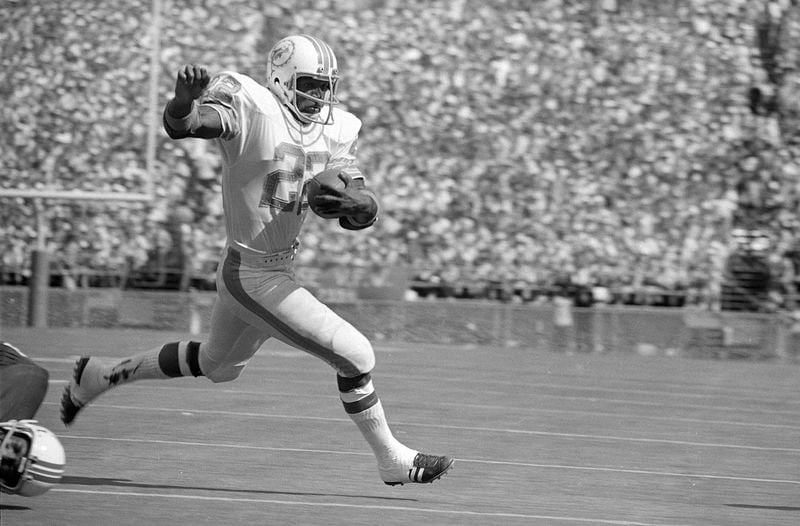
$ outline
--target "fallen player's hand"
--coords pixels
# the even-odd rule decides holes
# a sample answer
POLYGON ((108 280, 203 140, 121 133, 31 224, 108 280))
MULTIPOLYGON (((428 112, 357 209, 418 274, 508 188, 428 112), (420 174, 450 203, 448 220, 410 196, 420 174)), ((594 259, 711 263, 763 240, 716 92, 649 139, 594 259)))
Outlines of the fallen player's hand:
POLYGON ((188 103, 200 97, 200 96, 208 85, 210 81, 209 73, 205 67, 192 65, 184 65, 178 72, 175 87, 175 98, 182 103, 188 103))

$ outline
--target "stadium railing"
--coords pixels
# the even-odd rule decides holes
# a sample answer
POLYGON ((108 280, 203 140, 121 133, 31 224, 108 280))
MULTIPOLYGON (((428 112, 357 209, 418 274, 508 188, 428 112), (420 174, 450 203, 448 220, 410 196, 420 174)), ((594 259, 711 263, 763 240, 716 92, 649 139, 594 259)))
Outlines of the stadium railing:
MULTIPOLYGON (((643 355, 686 356, 701 358, 736 358, 756 360, 779 359, 800 362, 800 316, 786 312, 768 313, 722 312, 694 307, 675 308, 642 306, 598 305, 591 307, 574 307, 569 300, 543 303, 516 303, 480 300, 366 300, 343 296, 327 298, 332 308, 355 325, 377 344, 384 342, 454 345, 483 345, 489 347, 527 347, 532 350, 571 353, 634 353, 643 355)), ((48 328, 107 327, 134 327, 147 329, 180 331, 196 334, 207 332, 215 292, 206 291, 179 292, 109 288, 65 289, 53 288, 49 290, 48 328)), ((25 326, 27 322, 27 286, 0 287, 0 327, 25 326)))

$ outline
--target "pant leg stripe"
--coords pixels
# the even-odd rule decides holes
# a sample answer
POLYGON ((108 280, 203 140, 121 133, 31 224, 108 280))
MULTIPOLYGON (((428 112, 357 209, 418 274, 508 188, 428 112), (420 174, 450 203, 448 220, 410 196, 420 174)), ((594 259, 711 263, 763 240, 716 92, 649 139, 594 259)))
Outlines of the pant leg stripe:
POLYGON ((284 337, 294 345, 322 359, 333 366, 342 376, 355 376, 361 373, 353 363, 336 354, 330 349, 319 344, 301 335, 270 312, 263 306, 247 294, 243 288, 239 276, 239 271, 241 264, 241 257, 235 250, 229 249, 224 264, 227 268, 223 270, 223 280, 226 287, 231 294, 239 303, 262 319, 279 332, 284 337), (231 272, 225 272, 229 268, 231 272))

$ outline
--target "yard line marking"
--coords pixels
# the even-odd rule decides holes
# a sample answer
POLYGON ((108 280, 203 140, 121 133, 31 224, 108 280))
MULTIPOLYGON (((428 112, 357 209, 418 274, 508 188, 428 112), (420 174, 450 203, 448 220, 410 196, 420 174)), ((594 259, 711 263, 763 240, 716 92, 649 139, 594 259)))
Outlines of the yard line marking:
POLYGON ((80 494, 155 498, 192 500, 216 502, 227 502, 278 505, 301 507, 363 509, 389 511, 425 513, 441 515, 451 515, 477 517, 511 518, 594 523, 624 526, 678 526, 672 524, 643 522, 623 520, 604 519, 580 517, 558 516, 500 512, 485 512, 462 510, 450 510, 383 505, 357 504, 330 502, 330 503, 268 499, 223 497, 217 496, 183 495, 178 494, 90 490, 83 490, 60 487, 56 487, 49 491, 54 492, 80 494))
MULTIPOLYGON (((767 403, 771 402, 795 404, 800 404, 800 398, 776 398, 773 390, 750 388, 740 389, 734 386, 726 387, 715 386, 711 387, 700 384, 659 382, 660 389, 656 390, 644 388, 640 389, 621 387, 593 386, 577 385, 573 383, 549 383, 535 382, 535 386, 543 388, 606 392, 616 392, 632 394, 646 394, 690 398, 722 398, 763 402, 767 403), (686 392, 688 388, 704 390, 694 392, 686 392), (768 398, 753 398, 760 394, 767 395, 768 398), (712 388, 716 391, 708 390, 712 388)), ((297 370, 290 367, 276 367, 252 362, 246 367, 249 372, 265 371, 272 374, 297 370)), ((37 360, 55 363, 65 363, 72 364, 81 356, 73 355, 67 358, 37 358, 37 360)), ((463 378, 430 377, 415 375, 415 379, 443 382, 463 382, 463 378)), ((529 387, 531 383, 496 379, 495 384, 504 386, 517 387, 522 386, 529 387)), ((396 379, 405 383, 409 379, 401 374, 383 371, 380 377, 396 379)), ((597 379, 596 376, 557 374, 569 378, 597 379)), ((648 380, 626 379, 615 379, 611 382, 617 381, 646 383, 648 380)), ((301 379, 296 382, 318 383, 316 379, 305 380, 301 379)), ((552 378, 552 374, 533 373, 548 378, 552 378)), ((304 351, 294 351, 300 356, 308 356, 304 351)), ((800 394, 800 390, 787 390, 787 392, 800 394)), ((255 360, 260 356, 261 352, 256 354, 255 360)))
POLYGON ((670 421, 692 423, 716 424, 722 425, 788 429, 796 429, 800 430, 800 425, 782 424, 774 424, 751 422, 740 422, 724 420, 713 420, 694 418, 662 416, 642 415, 631 413, 621 413, 598 411, 591 411, 560 409, 552 409, 531 407, 519 408, 507 405, 476 404, 438 401, 438 405, 487 409, 500 409, 504 410, 517 409, 537 413, 591 415, 592 416, 604 416, 642 420, 670 421))
MULTIPOLYGON (((800 480, 763 478, 713 474, 693 473, 687 473, 599 466, 587 466, 535 463, 520 461, 512 461, 460 458, 456 460, 461 463, 555 469, 568 470, 634 474, 658 476, 751 482, 800 485, 800 480)), ((372 453, 349 451, 250 445, 155 439, 120 438, 89 436, 61 435, 60 438, 65 439, 118 442, 166 445, 189 447, 204 447, 213 448, 302 453, 372 457, 372 453)))
MULTIPOLYGON (((616 387, 592 386, 584 386, 572 384, 564 384, 554 383, 502 381, 493 382, 499 386, 539 388, 548 389, 560 389, 590 393, 594 392, 677 397, 678 398, 694 398, 707 399, 711 398, 722 399, 740 400, 763 403, 800 404, 800 399, 786 398, 771 396, 767 398, 756 398, 745 393, 741 395, 719 394, 704 392, 689 392, 682 390, 635 389, 616 387)), ((431 377, 430 381, 463 383, 463 378, 450 378, 446 377, 436 378, 431 377)), ((402 380, 402 376, 389 373, 381 373, 381 377, 390 377, 402 380)), ((419 375, 414 375, 415 380, 421 380, 426 377, 419 375)), ((505 394, 504 390, 497 394, 505 394)), ((591 398, 588 394, 585 398, 591 398)))
MULTIPOLYGON (((535 398, 545 398, 563 400, 573 400, 585 403, 606 403, 623 404, 647 407, 699 410, 726 411, 761 414, 798 416, 798 411, 793 409, 779 410, 781 409, 751 408, 727 406, 666 403, 662 401, 646 401, 612 398, 601 398, 582 396, 572 396, 533 392, 535 398)), ((149 391, 155 389, 182 390, 198 392, 228 393, 237 394, 250 394, 264 396, 321 397, 327 394, 273 392, 238 389, 229 389, 218 387, 190 387, 176 386, 175 384, 167 385, 147 382, 147 384, 137 384, 125 385, 126 389, 143 389, 149 391)), ((318 386, 319 382, 315 380, 308 380, 307 383, 318 386)), ((304 380, 295 380, 295 384, 303 384, 304 380)), ((506 393, 496 392, 496 394, 506 397, 506 393)), ((483 396, 492 392, 482 391, 483 396)))
MULTIPOLYGON (((463 431, 474 431, 490 433, 501 433, 527 435, 622 442, 649 443, 699 447, 777 452, 800 453, 800 448, 771 447, 746 445, 650 438, 625 437, 608 435, 598 435, 503 428, 495 428, 475 426, 461 426, 441 424, 428 424, 396 421, 393 426, 419 427, 463 431)), ((213 415, 291 420, 325 421, 325 422, 348 423, 351 420, 338 417, 321 417, 298 415, 289 415, 249 412, 178 408, 129 406, 104 404, 93 404, 91 407, 118 410, 151 411, 159 412, 204 414, 213 415)))
MULTIPOLYGON (((754 422, 741 422, 726 420, 713 420, 698 418, 647 415, 601 411, 590 411, 566 409, 552 409, 536 407, 517 407, 506 404, 501 405, 438 401, 439 405, 443 406, 488 409, 518 410, 535 413, 588 415, 645 420, 723 425, 775 429, 793 429, 800 430, 800 425, 786 424, 777 424, 754 422)), ((271 397, 272 398, 279 397, 296 399, 301 398, 309 398, 318 399, 326 394, 288 393, 284 391, 252 391, 220 388, 214 389, 214 393, 227 394, 248 394, 271 397)), ((134 385, 133 388, 144 388, 148 391, 155 389, 164 389, 173 391, 204 392, 208 390, 202 388, 180 387, 150 384, 145 387, 134 385)), ((673 406, 653 403, 647 405, 665 408, 678 407, 697 409, 722 410, 726 408, 699 406, 673 406)), ((67 384, 67 380, 50 380, 50 384, 67 384)), ((786 411, 779 414, 786 414, 797 415, 796 411, 786 411)), ((45 402, 44 405, 59 405, 55 402, 45 402)), ((739 408, 728 408, 731 412, 739 408)), ((767 411, 756 411, 761 414, 767 411)))
POLYGON ((51 363, 74 364, 75 360, 76 360, 80 357, 76 355, 74 356, 70 356, 65 358, 61 357, 57 358, 45 357, 38 356, 33 358, 36 362, 51 363))
MULTIPOLYGON (((741 449, 746 450, 800 453, 800 448, 791 448, 756 446, 707 442, 698 442, 678 440, 651 438, 624 437, 608 435, 595 435, 574 433, 552 432, 503 428, 492 428, 472 426, 456 426, 440 424, 435 424, 430 426, 443 429, 478 431, 483 432, 499 432, 511 434, 519 434, 539 436, 546 436, 595 440, 648 443, 702 447, 707 447, 729 449, 741 449)), ((426 426, 425 424, 409 423, 399 423, 396 425, 415 426, 426 426)))
POLYGON ((728 411, 750 413, 784 415, 798 416, 798 410, 788 410, 757 408, 749 408, 733 406, 700 405, 696 404, 685 404, 665 403, 660 401, 654 402, 613 398, 602 398, 545 394, 537 394, 535 396, 541 398, 554 398, 562 400, 574 400, 583 402, 598 403, 607 403, 623 404, 647 407, 661 407, 677 409, 705 409, 717 411, 728 411))
MULTIPOLYGON (((758 408, 749 408, 734 406, 725 406, 690 404, 666 403, 662 401, 644 401, 628 399, 610 398, 602 398, 583 396, 577 396, 561 395, 542 393, 532 393, 535 398, 545 398, 563 400, 573 400, 585 403, 611 403, 625 405, 625 404, 646 407, 652 407, 696 410, 731 411, 748 413, 769 414, 798 416, 798 410, 789 410, 758 408)), ((506 393, 497 392, 497 394, 506 397, 506 393)), ((481 394, 487 394, 484 390, 481 394)))
POLYGON ((673 477, 739 481, 767 483, 776 483, 800 485, 800 480, 782 479, 774 479, 725 475, 703 474, 668 472, 636 469, 614 468, 594 466, 576 466, 553 464, 544 464, 510 461, 499 461, 472 459, 464 459, 458 458, 459 462, 464 463, 472 463, 496 465, 504 465, 556 469, 592 471, 653 475, 673 477))

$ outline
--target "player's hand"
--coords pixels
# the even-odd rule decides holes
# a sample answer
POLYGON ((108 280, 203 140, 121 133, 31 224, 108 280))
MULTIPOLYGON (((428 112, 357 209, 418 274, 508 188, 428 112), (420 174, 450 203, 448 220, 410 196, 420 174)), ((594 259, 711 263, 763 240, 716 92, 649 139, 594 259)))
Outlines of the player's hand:
POLYGON ((201 95, 209 83, 210 79, 209 73, 205 67, 192 65, 190 64, 182 67, 178 72, 175 87, 175 97, 179 103, 190 103, 201 95))
POLYGON ((323 183, 320 187, 320 191, 315 200, 315 208, 322 213, 331 214, 341 217, 341 216, 356 217, 373 213, 375 204, 372 198, 367 194, 360 191, 357 185, 352 184, 352 178, 348 175, 344 173, 339 173, 339 177, 345 184, 344 189, 339 188, 323 183))

